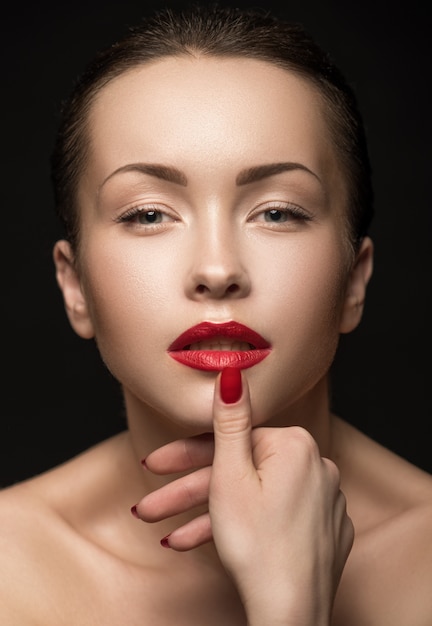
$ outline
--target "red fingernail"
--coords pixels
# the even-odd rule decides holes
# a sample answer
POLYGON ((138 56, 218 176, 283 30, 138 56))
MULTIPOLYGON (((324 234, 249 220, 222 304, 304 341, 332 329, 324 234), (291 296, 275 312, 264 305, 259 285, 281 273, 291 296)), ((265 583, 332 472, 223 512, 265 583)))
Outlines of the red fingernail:
POLYGON ((162 547, 166 548, 170 548, 169 542, 168 537, 169 539, 169 535, 166 536, 160 540, 160 543, 162 547))
POLYGON ((220 391, 221 397, 224 403, 229 404, 237 402, 240 398, 242 393, 242 385, 241 370, 238 368, 228 367, 222 370, 220 385, 220 391))
POLYGON ((138 513, 137 510, 137 505, 133 505, 130 510, 131 510, 131 514, 136 518, 139 519, 138 513))
POLYGON ((146 464, 146 460, 144 457, 141 461, 141 464, 144 469, 148 469, 147 462, 146 464))

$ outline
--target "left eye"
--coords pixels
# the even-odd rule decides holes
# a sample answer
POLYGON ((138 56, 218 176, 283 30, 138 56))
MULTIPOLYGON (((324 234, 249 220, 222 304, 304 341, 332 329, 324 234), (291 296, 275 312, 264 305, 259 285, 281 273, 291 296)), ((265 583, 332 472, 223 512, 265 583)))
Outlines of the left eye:
POLYGON ((282 206, 274 205, 266 208, 262 207, 263 208, 258 207, 258 210, 253 213, 250 219, 254 222, 264 222, 270 224, 275 224, 290 223, 291 225, 300 224, 308 221, 312 219, 311 215, 298 205, 286 205, 282 206))

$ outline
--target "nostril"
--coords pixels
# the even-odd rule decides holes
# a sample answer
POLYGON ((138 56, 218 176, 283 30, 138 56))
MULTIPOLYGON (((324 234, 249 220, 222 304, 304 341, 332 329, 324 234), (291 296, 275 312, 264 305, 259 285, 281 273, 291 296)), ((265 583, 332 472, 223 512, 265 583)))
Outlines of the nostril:
POLYGON ((191 293, 196 297, 200 299, 207 298, 223 299, 224 298, 237 298, 246 296, 249 292, 249 283, 246 277, 244 280, 244 284, 242 280, 236 280, 234 276, 215 276, 213 275, 209 277, 200 276, 198 280, 194 281, 195 284, 189 284, 192 290, 191 293))
POLYGON ((232 284, 227 288, 227 292, 230 293, 236 293, 240 289, 238 284, 232 284))
MULTIPOLYGON (((240 290, 240 286, 236 283, 231 283, 230 285, 222 290, 221 289, 221 293, 230 294, 235 294, 239 292, 240 290)), ((214 289, 210 288, 204 284, 201 283, 196 286, 196 293, 201 294, 203 294, 208 292, 210 293, 214 291, 219 291, 219 289, 214 289)))

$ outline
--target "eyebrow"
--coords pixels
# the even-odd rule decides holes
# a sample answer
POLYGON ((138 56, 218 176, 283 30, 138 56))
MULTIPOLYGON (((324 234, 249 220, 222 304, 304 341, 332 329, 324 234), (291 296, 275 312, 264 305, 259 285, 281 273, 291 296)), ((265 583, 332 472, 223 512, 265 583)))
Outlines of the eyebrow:
MULTIPOLYGON (((247 185, 281 173, 296 170, 301 170, 313 175, 317 180, 321 179, 311 170, 301 163, 295 162, 279 162, 254 166, 241 171, 236 178, 236 185, 239 186, 247 185)), ((132 163, 118 168, 106 177, 98 189, 101 189, 106 182, 119 173, 130 172, 134 171, 153 176, 162 180, 183 186, 187 186, 188 182, 185 174, 175 167, 157 164, 141 163, 132 163)))
POLYGON ((101 189, 106 182, 119 173, 130 172, 138 172, 152 176, 173 183, 183 186, 187 186, 187 178, 181 171, 174 167, 157 164, 137 163, 132 163, 118 168, 110 174, 104 180, 98 189, 101 189))
POLYGON ((244 170, 239 173, 236 179, 236 184, 239 186, 257 182, 265 178, 285 172, 299 169, 307 172, 311 174, 320 181, 318 176, 311 170, 301 163, 293 162, 281 162, 279 163, 272 163, 255 166, 244 170))

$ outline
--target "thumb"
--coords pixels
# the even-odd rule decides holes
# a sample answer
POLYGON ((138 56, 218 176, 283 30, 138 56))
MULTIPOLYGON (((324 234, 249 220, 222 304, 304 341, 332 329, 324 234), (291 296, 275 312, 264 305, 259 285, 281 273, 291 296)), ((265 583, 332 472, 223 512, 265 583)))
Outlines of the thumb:
POLYGON ((220 373, 216 381, 213 410, 213 422, 215 449, 213 467, 229 467, 231 477, 234 467, 245 469, 245 464, 252 464, 251 435, 251 410, 249 392, 247 381, 243 378, 241 370, 237 368, 227 367, 220 373))

